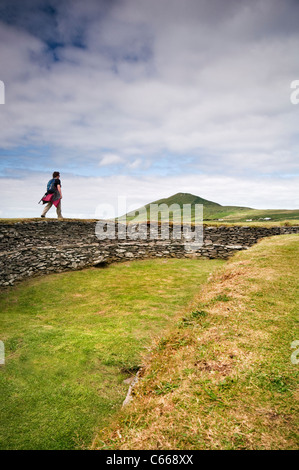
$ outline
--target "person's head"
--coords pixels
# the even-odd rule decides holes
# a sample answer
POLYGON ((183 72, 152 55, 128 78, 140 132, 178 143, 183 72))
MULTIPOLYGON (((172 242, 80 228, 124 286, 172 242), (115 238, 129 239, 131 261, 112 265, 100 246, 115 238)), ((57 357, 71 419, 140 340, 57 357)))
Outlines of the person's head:
POLYGON ((58 171, 54 171, 53 174, 53 179, 57 178, 58 177, 59 178, 60 177, 60 173, 58 171))

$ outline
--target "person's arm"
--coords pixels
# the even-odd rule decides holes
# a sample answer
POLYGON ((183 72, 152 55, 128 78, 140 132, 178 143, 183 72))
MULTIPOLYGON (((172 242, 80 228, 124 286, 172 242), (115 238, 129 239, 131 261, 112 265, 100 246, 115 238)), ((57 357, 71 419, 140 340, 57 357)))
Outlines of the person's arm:
POLYGON ((61 186, 59 185, 57 185, 57 189, 59 192, 62 199, 62 195, 61 186))

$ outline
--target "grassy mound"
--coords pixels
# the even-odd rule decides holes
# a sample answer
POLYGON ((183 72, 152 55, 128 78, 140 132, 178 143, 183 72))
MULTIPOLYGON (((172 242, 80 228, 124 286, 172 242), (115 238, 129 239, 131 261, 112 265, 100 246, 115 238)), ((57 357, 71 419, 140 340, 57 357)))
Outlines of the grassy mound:
POLYGON ((297 234, 265 239, 245 252, 240 252, 220 270, 216 271, 201 291, 189 311, 151 350, 151 360, 147 362, 144 375, 135 388, 133 401, 119 414, 117 422, 100 433, 92 445, 94 449, 292 449, 298 449, 298 390, 299 364, 291 362, 292 342, 298 339, 299 288, 298 277, 299 238, 297 234))

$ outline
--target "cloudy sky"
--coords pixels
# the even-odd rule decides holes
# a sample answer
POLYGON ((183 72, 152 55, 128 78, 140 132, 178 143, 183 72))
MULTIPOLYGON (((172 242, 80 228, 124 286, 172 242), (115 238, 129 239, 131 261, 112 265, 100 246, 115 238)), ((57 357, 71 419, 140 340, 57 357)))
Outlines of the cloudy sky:
POLYGON ((100 217, 99 208, 103 204, 116 203, 118 196, 127 197, 128 205, 136 207, 177 192, 189 192, 225 205, 241 205, 259 208, 299 208, 299 133, 299 106, 291 102, 291 82, 299 79, 299 2, 295 0, 63 0, 0 0, 0 78, 5 86, 5 104, 0 104, 0 184, 1 204, 0 217, 37 217, 42 209, 37 204, 53 171, 61 171, 63 216, 68 217, 100 217))

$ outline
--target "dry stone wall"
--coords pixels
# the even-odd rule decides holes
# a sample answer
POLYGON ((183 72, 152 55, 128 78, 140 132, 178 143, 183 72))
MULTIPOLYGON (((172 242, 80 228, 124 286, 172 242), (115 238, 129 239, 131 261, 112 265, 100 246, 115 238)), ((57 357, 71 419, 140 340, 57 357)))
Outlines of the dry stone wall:
POLYGON ((139 228, 139 236, 142 235, 142 239, 132 239, 128 237, 119 240, 116 226, 116 238, 99 240, 95 233, 96 221, 43 220, 38 221, 18 222, 13 224, 5 223, 0 223, 0 286, 8 286, 28 277, 45 273, 49 273, 80 269, 93 266, 100 266, 106 263, 137 259, 164 257, 184 258, 189 257, 221 258, 226 259, 236 251, 246 249, 262 238, 274 235, 293 233, 299 233, 299 227, 267 227, 217 226, 204 227, 203 236, 203 245, 195 251, 189 252, 185 250, 185 238, 178 239, 172 238, 172 230, 167 238, 163 239, 163 225, 159 230, 158 236, 154 239, 150 238, 149 226, 145 224, 139 228))

